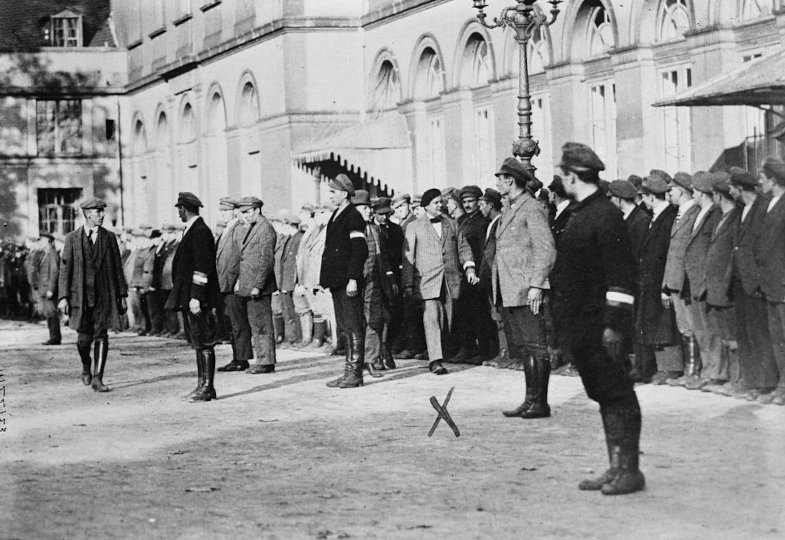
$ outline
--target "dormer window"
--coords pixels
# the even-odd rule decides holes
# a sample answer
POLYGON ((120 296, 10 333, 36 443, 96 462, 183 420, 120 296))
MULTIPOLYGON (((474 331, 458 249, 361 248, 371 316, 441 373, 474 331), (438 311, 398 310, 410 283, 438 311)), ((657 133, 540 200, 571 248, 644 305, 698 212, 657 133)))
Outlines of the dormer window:
POLYGON ((55 47, 80 47, 83 45, 82 34, 82 16, 78 12, 71 10, 65 10, 51 17, 50 22, 51 29, 50 34, 51 45, 55 47))

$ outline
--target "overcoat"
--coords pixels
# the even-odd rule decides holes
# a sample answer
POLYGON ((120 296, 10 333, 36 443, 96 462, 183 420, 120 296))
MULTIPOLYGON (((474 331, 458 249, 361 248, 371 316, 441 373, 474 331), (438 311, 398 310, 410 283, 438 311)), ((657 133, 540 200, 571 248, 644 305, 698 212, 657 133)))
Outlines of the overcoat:
POLYGON ((403 288, 411 287, 415 298, 426 300, 440 298, 443 283, 451 299, 459 298, 461 280, 464 268, 469 263, 473 264, 471 248, 454 220, 448 217, 441 218, 442 233, 440 238, 426 214, 407 225, 405 232, 402 278, 403 288))
POLYGON ((189 303, 192 298, 198 300, 202 303, 202 309, 217 308, 222 304, 219 290, 215 260, 216 253, 214 239, 212 232, 201 217, 197 218, 185 233, 177 248, 172 262, 173 288, 165 305, 166 309, 182 311, 189 309, 189 303))
MULTIPOLYGON (((96 242, 92 246, 94 264, 96 269, 95 287, 97 292, 93 316, 95 321, 105 321, 107 326, 117 331, 122 331, 121 308, 120 303, 122 298, 126 297, 128 289, 122 267, 119 250, 115 236, 101 227, 97 227, 96 242)), ((70 307, 69 326, 76 331, 79 327, 83 313, 85 289, 85 278, 84 269, 87 262, 83 243, 88 241, 84 232, 84 227, 80 227, 67 235, 61 255, 61 263, 58 287, 58 300, 67 299, 70 307)))
POLYGON ((719 220, 721 211, 714 205, 709 212, 705 214, 695 230, 691 234, 687 244, 685 255, 685 267, 688 289, 681 291, 684 296, 688 291, 693 300, 705 300, 706 292, 706 256, 712 234, 719 220))
POLYGON ((770 302, 785 303, 785 195, 775 203, 771 211, 766 212, 767 208, 762 209, 765 213, 761 223, 761 230, 755 245, 755 259, 760 269, 760 287, 766 299, 770 302))
POLYGON ((708 249, 706 265, 707 303, 712 306, 723 307, 729 307, 734 304, 731 298, 732 258, 733 242, 739 222, 740 212, 738 208, 734 208, 720 219, 712 234, 708 249))
POLYGON ((219 287, 221 292, 228 294, 233 292, 239 275, 240 265, 240 254, 242 241, 247 229, 239 220, 235 220, 223 230, 218 240, 216 248, 216 263, 219 287))
POLYGON ((350 204, 342 209, 336 211, 327 223, 320 275, 320 285, 325 288, 336 290, 345 288, 350 278, 358 283, 358 290, 362 290, 364 265, 368 254, 368 248, 365 238, 366 223, 354 205, 350 204))
POLYGON ((672 306, 666 308, 662 302, 662 282, 668 254, 672 228, 677 214, 677 209, 669 204, 651 223, 641 247, 638 262, 638 285, 639 293, 638 308, 636 312, 636 328, 648 345, 670 345, 676 343, 678 331, 675 322, 675 312, 672 306))
POLYGON ((692 204, 684 213, 679 220, 674 222, 671 232, 671 237, 665 270, 663 277, 662 290, 667 294, 674 292, 681 292, 684 285, 685 275, 685 257, 687 245, 690 238, 693 225, 700 211, 700 207, 696 204, 692 204))
POLYGON ((733 277, 739 280, 744 291, 748 296, 760 298, 762 294, 760 289, 761 273, 754 255, 754 248, 758 237, 761 232, 762 222, 771 197, 764 195, 759 195, 755 200, 743 221, 739 217, 739 223, 735 232, 733 254, 733 277))
POLYGON ((56 300, 58 296, 57 293, 60 261, 60 257, 54 246, 48 246, 39 263, 38 270, 38 295, 45 298, 47 291, 51 291, 53 295, 52 299, 56 300))
POLYGON ((482 259, 479 267, 478 276, 480 280, 478 286, 487 291, 488 295, 492 295, 492 269, 495 257, 496 249, 496 232, 501 218, 500 214, 497 219, 492 220, 489 225, 484 242, 482 259))
POLYGON ((287 238, 283 247, 280 263, 280 273, 276 272, 276 277, 280 275, 280 280, 278 283, 278 287, 281 291, 292 292, 295 286, 297 277, 296 270, 296 257, 299 250, 300 243, 304 234, 302 230, 299 230, 287 238))
POLYGON ((554 206, 553 211, 549 216, 549 225, 556 245, 558 250, 560 238, 567 225, 575 205, 574 201, 570 201, 567 206, 557 217, 554 206))
POLYGON ((467 241, 472 251, 473 260, 478 268, 481 262, 485 237, 490 220, 483 215, 479 210, 471 214, 465 214, 458 218, 457 222, 467 241))
POLYGON ((246 231, 241 243, 239 270, 239 282, 238 295, 244 297, 250 297, 253 289, 257 287, 260 295, 270 295, 278 289, 274 270, 277 236, 273 227, 264 216, 259 216, 258 220, 251 228, 246 231))
POLYGON ((526 191, 519 196, 510 202, 509 208, 502 213, 496 232, 496 251, 492 266, 493 296, 495 303, 508 307, 524 306, 528 304, 529 288, 551 289, 548 278, 556 260, 556 245, 549 225, 546 208, 526 191))
POLYGON ((651 217, 637 206, 635 206, 626 218, 625 221, 636 261, 640 258, 640 251, 651 221, 651 217))

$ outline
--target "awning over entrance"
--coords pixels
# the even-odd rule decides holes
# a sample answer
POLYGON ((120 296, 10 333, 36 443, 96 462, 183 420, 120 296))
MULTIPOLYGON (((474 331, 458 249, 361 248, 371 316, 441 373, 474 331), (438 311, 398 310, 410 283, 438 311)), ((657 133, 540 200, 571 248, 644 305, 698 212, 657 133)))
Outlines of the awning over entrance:
POLYGON ((353 181, 357 188, 367 189, 375 195, 387 194, 407 188, 411 184, 412 172, 412 157, 411 144, 405 118, 397 114, 391 114, 372 121, 358 123, 334 133, 315 143, 305 150, 294 154, 293 159, 299 167, 310 171, 314 175, 329 179, 341 173, 347 174, 353 181))
POLYGON ((719 75, 701 84, 675 96, 654 103, 654 106, 735 106, 743 105, 758 106, 785 105, 785 50, 772 55, 752 61, 731 72, 719 75))

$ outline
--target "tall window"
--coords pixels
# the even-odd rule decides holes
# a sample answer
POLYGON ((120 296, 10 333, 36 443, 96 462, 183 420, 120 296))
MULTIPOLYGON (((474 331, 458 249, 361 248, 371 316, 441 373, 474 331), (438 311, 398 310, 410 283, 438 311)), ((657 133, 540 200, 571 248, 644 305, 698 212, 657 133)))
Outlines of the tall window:
POLYGON ((616 149, 616 94, 615 83, 608 81, 590 85, 590 104, 592 145, 598 155, 604 162, 606 166, 606 175, 610 178, 616 177, 617 162, 616 149))
POLYGON ((183 109, 181 121, 182 122, 181 129, 181 137, 182 142, 189 142, 196 139, 196 130, 193 109, 190 103, 186 103, 183 109))
POLYGON ((66 10, 56 15, 51 18, 51 32, 49 39, 52 46, 59 47, 78 47, 82 46, 82 18, 76 13, 66 10))
POLYGON ((544 37, 544 32, 541 28, 538 36, 540 36, 529 41, 528 50, 528 61, 529 73, 533 75, 545 72, 544 71, 544 67, 548 62, 548 58, 546 45, 546 41, 544 37))
POLYGON ((474 126, 474 142, 473 147, 474 151, 473 160, 475 169, 474 172, 474 181, 479 184, 493 176, 495 161, 494 126, 492 113, 489 107, 485 106, 475 109, 474 126))
MULTIPOLYGON (((682 170, 691 170, 691 130, 690 111, 688 107, 662 107, 663 119, 663 144, 665 161, 664 166, 665 170, 673 171, 682 170)), ((660 73, 660 86, 662 99, 684 91, 692 86, 692 80, 691 67, 680 67, 675 69, 668 69, 660 73)))
POLYGON ((74 230, 78 214, 78 209, 76 202, 81 198, 82 188, 69 188, 67 189, 38 189, 39 223, 39 231, 52 233, 67 234, 74 230))
POLYGON ((590 57, 602 56, 608 52, 608 50, 614 46, 614 35, 613 28, 609 13, 599 1, 595 1, 596 6, 592 8, 590 16, 588 43, 590 57))
POLYGON ((445 145, 443 125, 443 121, 441 117, 433 117, 429 119, 428 134, 428 171, 430 174, 433 185, 438 186, 446 186, 446 166, 445 145))
POLYGON ((487 85, 491 77, 492 72, 489 63, 488 45, 485 40, 478 37, 473 37, 469 42, 468 46, 472 54, 472 86, 475 87, 487 85))
POLYGON ((381 63, 378 73, 373 91, 371 109, 375 113, 380 113, 395 107, 400 99, 400 85, 398 75, 393 64, 390 60, 386 60, 381 63))
POLYGON ((443 79, 441 62, 435 52, 432 48, 426 48, 422 54, 418 65, 416 82, 415 87, 415 94, 418 99, 427 99, 438 96, 443 90, 443 79))
POLYGON ((244 125, 255 123, 259 118, 259 110, 257 94, 254 85, 249 81, 244 84, 241 95, 240 106, 240 123, 244 125))
POLYGON ((684 33, 690 28, 691 24, 689 12, 687 5, 686 0, 665 0, 660 4, 659 23, 659 41, 668 41, 682 38, 684 33))
POLYGON ((36 107, 37 144, 38 155, 55 154, 78 154, 82 152, 82 104, 80 100, 37 100, 36 107))

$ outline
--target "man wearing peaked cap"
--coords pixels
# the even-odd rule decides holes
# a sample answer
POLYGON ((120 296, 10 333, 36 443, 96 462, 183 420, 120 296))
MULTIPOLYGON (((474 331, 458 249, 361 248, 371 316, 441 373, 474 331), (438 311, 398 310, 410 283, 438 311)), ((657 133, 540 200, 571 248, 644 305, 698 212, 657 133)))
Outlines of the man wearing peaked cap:
MULTIPOLYGON (((666 178, 658 174, 647 176, 643 181, 641 187, 641 193, 646 193, 661 196, 663 201, 665 200, 665 195, 668 191, 669 187, 666 178)), ((648 204, 649 208, 652 209, 652 204, 648 204)))
POLYGON ((393 209, 391 205, 391 199, 387 197, 380 197, 372 201, 371 206, 372 210, 377 214, 382 214, 389 215, 393 213, 393 209))
POLYGON ((666 184, 671 182, 673 180, 670 175, 666 172, 662 170, 656 169, 652 169, 649 173, 648 177, 656 177, 660 178, 666 182, 666 184))
POLYGON ((627 375, 619 356, 624 330, 629 327, 634 301, 635 269, 632 251, 621 213, 598 189, 599 171, 605 168, 591 149, 575 142, 563 145, 561 164, 565 188, 577 201, 569 226, 563 234, 560 251, 552 273, 553 287, 563 292, 565 305, 565 326, 572 329, 570 343, 575 362, 589 397, 600 404, 610 464, 609 469, 600 477, 582 482, 578 487, 582 490, 599 490, 609 495, 630 493, 644 488, 645 480, 638 467, 641 414, 633 383, 627 375))
POLYGON ((224 325, 229 327, 231 339, 232 361, 216 370, 225 372, 245 371, 249 366, 249 361, 253 356, 251 337, 252 333, 247 311, 241 299, 234 290, 239 278, 242 243, 248 229, 242 221, 239 200, 229 197, 220 198, 220 213, 226 224, 216 244, 216 266, 219 288, 222 299, 222 314, 224 318, 224 325))
POLYGON ((779 159, 773 158, 768 158, 761 168, 761 172, 776 183, 780 185, 785 185, 785 163, 779 159))
POLYGON ((181 192, 176 203, 180 220, 185 224, 185 231, 175 253, 172 266, 173 287, 164 309, 182 312, 185 331, 195 352, 197 367, 197 387, 187 396, 190 402, 207 402, 217 398, 214 387, 215 357, 214 347, 216 339, 217 323, 213 311, 221 306, 221 299, 216 267, 216 251, 213 234, 199 214, 199 208, 203 205, 193 193, 181 192))
POLYGON ((67 235, 61 256, 61 266, 57 290, 59 299, 58 308, 69 317, 69 325, 78 332, 77 347, 83 366, 81 377, 83 384, 91 386, 96 392, 106 392, 110 389, 104 385, 103 379, 108 353, 108 327, 118 331, 122 329, 122 316, 125 312, 128 289, 122 269, 119 248, 113 235, 103 228, 105 203, 98 198, 83 202, 81 206, 86 224, 67 235), (93 350, 93 358, 91 362, 91 346, 93 350))
POLYGON ((43 309, 43 314, 46 319, 49 332, 49 339, 42 345, 61 345, 61 334, 59 313, 57 309, 57 291, 60 262, 60 258, 54 244, 55 239, 54 235, 48 232, 41 232, 40 237, 44 240, 43 255, 37 262, 38 292, 43 309))
MULTIPOLYGON (((468 363, 478 365, 491 358, 495 329, 492 321, 486 296, 487 292, 479 287, 469 284, 465 278, 461 283, 460 295, 456 304, 455 322, 457 334, 461 341, 459 351, 447 362, 454 363, 468 363)), ((482 195, 481 189, 475 185, 467 185, 458 192, 464 212, 457 220, 459 228, 468 242, 472 252, 472 259, 478 269, 482 261, 485 237, 490 220, 479 209, 479 199, 482 195)))
POLYGON ((364 351, 365 334, 362 292, 364 288, 363 271, 368 252, 365 236, 365 223, 359 212, 352 204, 350 199, 355 193, 354 187, 346 175, 339 175, 329 185, 329 200, 336 208, 327 224, 320 276, 320 286, 331 291, 338 330, 343 336, 346 352, 343 376, 327 384, 332 387, 353 388, 363 385, 364 351))
POLYGON ((526 183, 532 180, 531 174, 529 172, 517 158, 511 156, 506 158, 499 169, 495 174, 496 178, 502 175, 506 175, 516 179, 519 183, 526 183))
POLYGON ((693 225, 685 253, 685 272, 689 290, 685 290, 682 294, 688 294, 692 301, 690 309, 695 326, 695 336, 699 346, 702 365, 698 378, 685 384, 686 389, 697 390, 709 385, 723 384, 728 381, 727 363, 723 359, 723 353, 719 329, 716 325, 716 320, 707 316, 707 255, 713 233, 721 217, 721 210, 714 204, 713 189, 716 176, 710 172, 698 171, 693 176, 694 198, 700 210, 693 225))
POLYGON ((381 334, 384 338, 380 352, 380 362, 376 365, 382 369, 395 369, 396 365, 392 355, 393 344, 398 340, 404 325, 404 310, 401 286, 401 273, 404 237, 402 228, 390 220, 391 209, 389 197, 380 197, 372 203, 375 224, 378 228, 381 250, 386 259, 389 268, 382 277, 385 304, 386 310, 384 315, 386 331, 381 334))
POLYGON ((693 188, 692 183, 692 177, 689 173, 683 172, 677 172, 674 176, 671 183, 679 186, 686 190, 692 192, 693 188))
POLYGON ((634 253, 637 258, 640 253, 644 238, 648 229, 652 218, 634 202, 638 195, 638 191, 632 183, 627 180, 615 180, 609 184, 609 195, 612 201, 622 212, 634 253))

